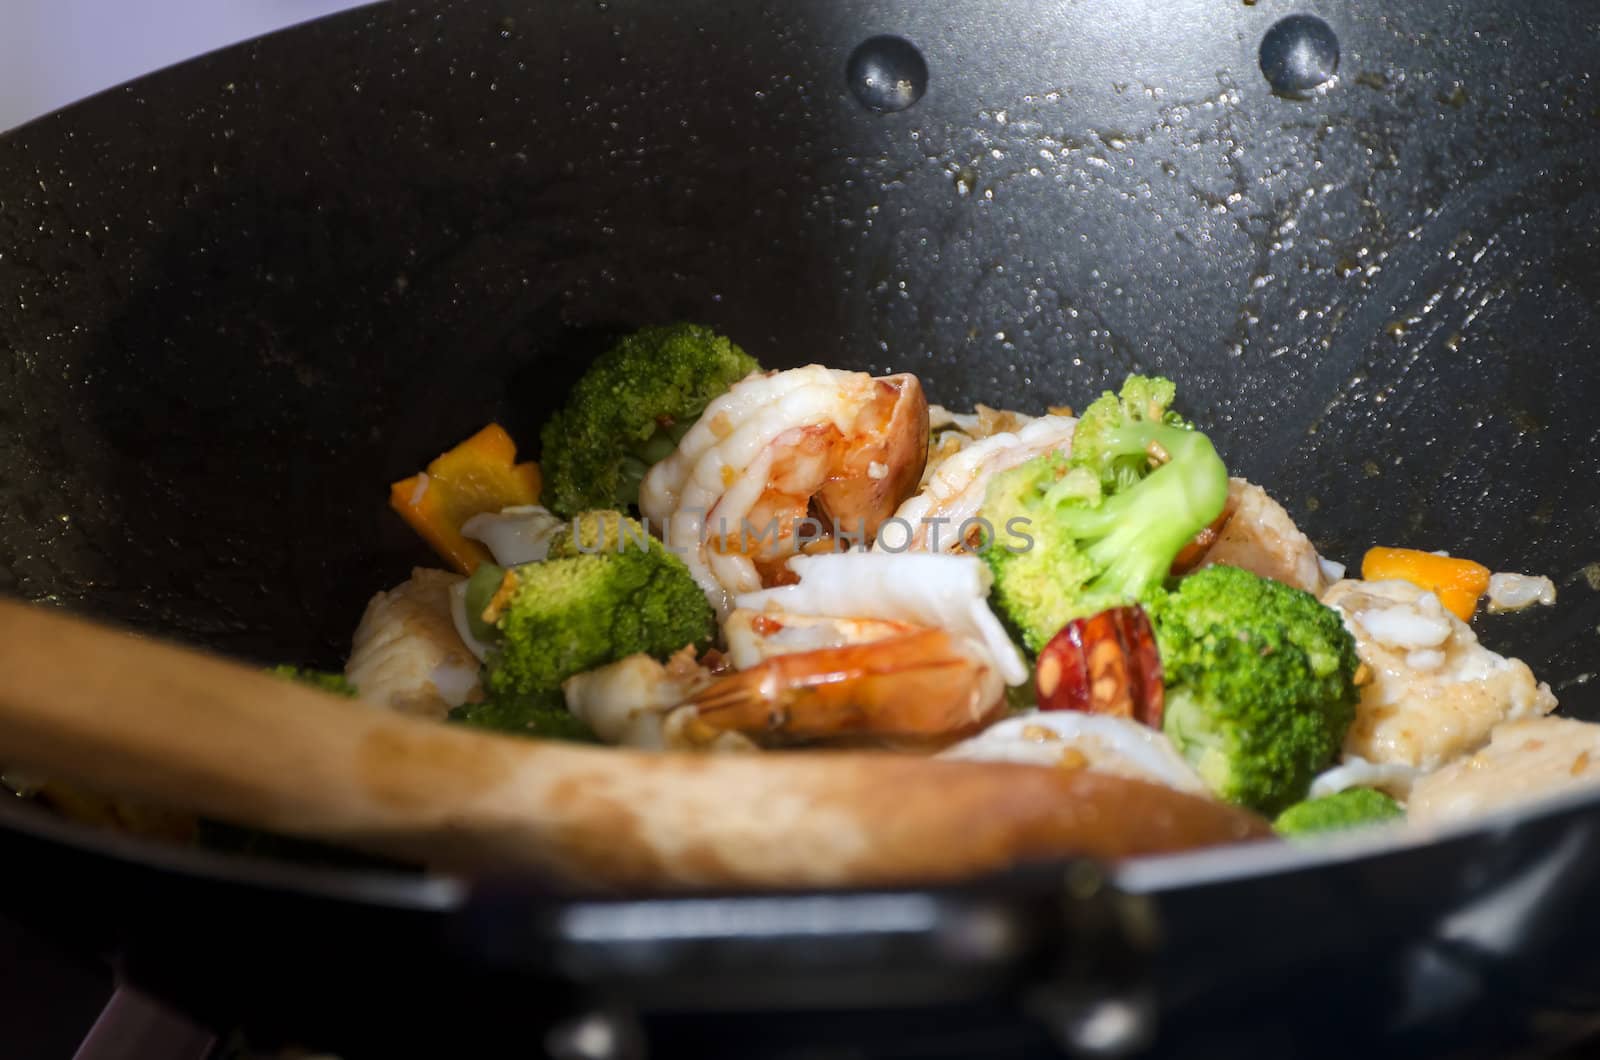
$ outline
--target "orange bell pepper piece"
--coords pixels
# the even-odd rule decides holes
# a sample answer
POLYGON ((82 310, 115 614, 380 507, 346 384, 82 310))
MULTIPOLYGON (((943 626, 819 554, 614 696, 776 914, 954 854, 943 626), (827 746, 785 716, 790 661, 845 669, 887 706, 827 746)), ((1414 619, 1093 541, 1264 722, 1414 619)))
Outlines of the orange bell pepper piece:
POLYGON ((1412 549, 1375 547, 1366 552, 1362 565, 1362 577, 1367 580, 1403 580, 1436 593, 1443 605, 1463 621, 1471 619, 1482 596, 1487 591, 1491 572, 1484 565, 1471 561, 1412 549))
POLYGON ((540 470, 536 462, 515 463, 516 445, 500 425, 492 423, 473 436, 429 463, 425 472, 391 484, 390 506, 459 573, 470 575, 479 564, 492 558, 483 546, 461 535, 461 526, 472 516, 513 506, 537 504, 541 486, 540 470))

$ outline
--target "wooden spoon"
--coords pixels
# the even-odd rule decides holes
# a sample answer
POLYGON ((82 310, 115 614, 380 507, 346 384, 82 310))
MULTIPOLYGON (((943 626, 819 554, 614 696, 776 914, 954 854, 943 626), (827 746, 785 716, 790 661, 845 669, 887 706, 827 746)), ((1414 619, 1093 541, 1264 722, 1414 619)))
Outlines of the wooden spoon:
POLYGON ((106 628, 41 607, 0 600, 0 761, 239 825, 351 846, 450 870, 532 869, 585 885, 634 887, 855 885, 947 880, 1045 856, 1084 855, 1110 859, 1269 836, 1265 822, 1243 811, 1150 784, 1095 773, 997 763, 947 761, 879 752, 799 752, 710 756, 594 748, 504 736, 402 716, 375 705, 340 698, 216 657, 106 628))

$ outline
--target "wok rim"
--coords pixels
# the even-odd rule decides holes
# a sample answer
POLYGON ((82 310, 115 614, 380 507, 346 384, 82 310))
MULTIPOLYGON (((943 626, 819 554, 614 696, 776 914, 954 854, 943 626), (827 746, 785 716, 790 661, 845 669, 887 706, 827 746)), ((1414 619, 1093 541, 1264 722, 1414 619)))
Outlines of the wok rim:
POLYGON ((367 905, 425 912, 447 912, 464 904, 468 882, 460 876, 423 874, 396 870, 343 868, 296 863, 290 860, 229 853, 197 844, 186 845, 108 829, 72 820, 19 798, 0 800, 0 828, 96 857, 110 858, 135 867, 183 875, 206 882, 260 887, 308 897, 355 900, 367 905))

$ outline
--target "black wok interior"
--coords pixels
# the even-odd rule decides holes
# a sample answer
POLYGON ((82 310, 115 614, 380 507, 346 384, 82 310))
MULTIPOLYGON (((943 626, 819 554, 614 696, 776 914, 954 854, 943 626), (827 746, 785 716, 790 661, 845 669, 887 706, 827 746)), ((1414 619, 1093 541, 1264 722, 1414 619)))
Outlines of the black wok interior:
MULTIPOLYGON (((386 508, 387 486, 495 417, 533 453, 538 426, 591 355, 628 328, 685 317, 721 328, 766 362, 917 371, 937 401, 1024 407, 1083 403, 1131 369, 1169 374, 1234 471, 1267 485, 1329 556, 1352 563, 1374 542, 1440 549, 1557 580, 1558 607, 1478 621, 1490 646, 1526 658, 1574 714, 1600 720, 1600 424, 1594 338, 1600 287, 1600 81, 1590 75, 1597 28, 1586 5, 1181 0, 762 3, 469 0, 367 8, 207 57, 88 101, 7 136, 0 153, 0 590, 258 660, 338 665, 366 598, 433 558, 386 508), (1341 48, 1336 81, 1297 100, 1274 95, 1258 67, 1257 44, 1291 10, 1322 16, 1341 48), (927 65, 926 95, 898 113, 865 108, 845 80, 852 51, 880 33, 907 39, 927 65)), ((287 1022, 289 981, 300 1010, 348 1020, 343 983, 382 973, 428 999, 413 962, 476 951, 448 932, 430 941, 359 888, 360 908, 267 874, 139 870, 138 848, 91 851, 19 830, 5 845, 47 872, 8 874, 8 903, 30 902, 83 931, 114 920, 157 979, 230 1012, 256 998, 287 1022), (304 969, 306 938, 355 940, 304 969), (212 977, 232 947, 253 960, 212 977)), ((1175 997, 1224 1024, 1235 1012, 1283 1056, 1282 1026, 1213 1004, 1216 984, 1280 982, 1282 999, 1315 993, 1318 969, 1288 978, 1280 939, 1320 923, 1323 955, 1365 970, 1374 941, 1426 939, 1431 915, 1467 903, 1591 828, 1575 815, 1505 837, 1429 847, 1382 872, 1361 863, 1177 897, 1166 907, 1175 997), (1260 923, 1248 945, 1218 941, 1217 924, 1260 923)), ((1597 854, 1584 847, 1523 965, 1482 972, 1486 992, 1551 1002, 1521 1028, 1592 1027, 1592 935, 1576 934, 1597 854)), ((1428 949, 1388 964, 1353 1007, 1369 1014, 1380 990, 1398 1010, 1428 949)), ((1353 1045, 1345 1010, 1328 1010, 1324 1050, 1353 1045)), ((1493 1014, 1464 991, 1440 1020, 1493 1014)), ((1506 1055, 1478 1023, 1473 1055, 1506 1055)), ((473 926, 505 948, 503 919, 473 926)), ((427 1003, 385 1005, 373 1025, 427 1003)))
POLYGON ((1336 83, 1301 100, 1271 95, 1254 52, 1277 7, 1190 0, 1128 5, 810 3, 804 4, 477 3, 377 6, 214 55, 104 95, 13 133, 0 157, 0 322, 6 377, 0 396, 0 588, 258 659, 337 664, 366 597, 431 558, 385 507, 386 487, 495 416, 532 452, 538 425, 587 358, 621 330, 683 317, 720 327, 773 366, 807 362, 920 373, 937 401, 1023 407, 1082 402, 1132 369, 1170 374, 1235 471, 1268 485, 1329 555, 1351 563, 1373 542, 1449 549, 1499 568, 1551 574, 1562 590, 1559 608, 1483 623, 1491 644, 1526 655, 1572 710, 1590 713, 1600 595, 1592 586, 1600 508, 1593 340, 1600 202, 1592 185, 1600 91, 1585 71, 1589 39, 1576 4, 1500 16, 1445 6, 1321 3, 1343 51, 1336 83), (862 107, 844 79, 851 49, 879 32, 911 40, 930 69, 926 96, 897 114, 862 107))

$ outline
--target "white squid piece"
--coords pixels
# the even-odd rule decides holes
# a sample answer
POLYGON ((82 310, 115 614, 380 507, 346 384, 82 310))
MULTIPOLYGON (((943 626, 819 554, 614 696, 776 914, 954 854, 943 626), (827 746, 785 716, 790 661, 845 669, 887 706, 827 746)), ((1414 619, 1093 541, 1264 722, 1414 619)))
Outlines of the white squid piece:
POLYGON ((355 632, 344 674, 362 698, 407 714, 442 720, 453 707, 481 697, 478 660, 457 632, 451 609, 452 590, 465 582, 460 576, 441 570, 417 568, 409 580, 386 592, 380 592, 371 599, 355 632))
POLYGON ((462 535, 479 541, 487 547, 498 565, 508 567, 546 559, 553 543, 567 524, 541 505, 507 507, 498 513, 481 513, 466 520, 462 526, 462 535))

